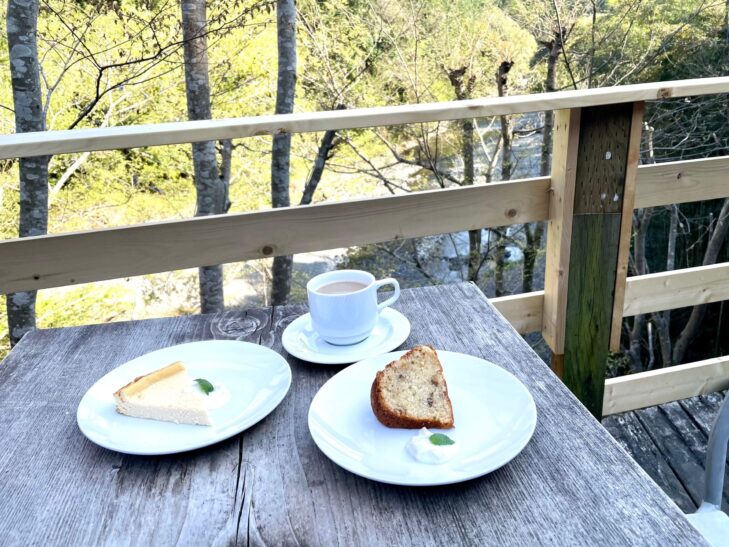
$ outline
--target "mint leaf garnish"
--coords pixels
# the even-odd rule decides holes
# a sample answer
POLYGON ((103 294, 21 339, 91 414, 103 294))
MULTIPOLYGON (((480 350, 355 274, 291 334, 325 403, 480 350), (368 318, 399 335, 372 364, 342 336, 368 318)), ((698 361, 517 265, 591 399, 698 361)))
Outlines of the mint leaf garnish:
POLYGON ((438 446, 444 446, 456 444, 451 438, 444 434, 437 433, 430 435, 429 439, 432 444, 438 446))
POLYGON ((207 395, 209 395, 213 390, 214 392, 214 386, 207 380, 200 378, 194 380, 197 382, 201 390, 207 395))

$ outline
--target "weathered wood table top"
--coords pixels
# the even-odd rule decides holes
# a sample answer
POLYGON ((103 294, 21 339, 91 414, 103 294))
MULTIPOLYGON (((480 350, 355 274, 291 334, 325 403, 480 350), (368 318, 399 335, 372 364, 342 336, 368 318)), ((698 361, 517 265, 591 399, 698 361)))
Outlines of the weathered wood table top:
POLYGON ((318 450, 307 431, 307 411, 315 393, 339 368, 310 365, 288 357, 293 371, 292 389, 279 407, 262 422, 238 436, 205 449, 173 456, 145 457, 123 455, 100 448, 85 439, 76 425, 75 410, 85 391, 105 373, 132 358, 165 346, 204 339, 231 339, 258 342, 284 354, 279 338, 284 328, 306 309, 295 306, 31 332, 0 365, 0 545, 196 545, 221 544, 288 545, 536 545, 681 545, 704 544, 674 504, 580 404, 472 284, 405 290, 396 306, 410 319, 413 328, 405 347, 424 343, 489 359, 517 375, 533 393, 539 420, 532 441, 510 464, 484 477, 452 486, 421 488, 398 487, 369 481, 339 468, 318 450))

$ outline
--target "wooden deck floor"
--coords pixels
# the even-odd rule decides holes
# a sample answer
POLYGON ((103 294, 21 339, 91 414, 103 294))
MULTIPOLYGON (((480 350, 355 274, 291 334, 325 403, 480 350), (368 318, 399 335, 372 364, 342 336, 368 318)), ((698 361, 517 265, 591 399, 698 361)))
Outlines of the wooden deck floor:
MULTIPOLYGON (((653 479, 676 503, 685 512, 694 512, 701 498, 706 447, 709 432, 723 398, 722 393, 716 393, 604 418, 602 423, 653 479)), ((725 472, 723 510, 729 513, 729 478, 725 472)))

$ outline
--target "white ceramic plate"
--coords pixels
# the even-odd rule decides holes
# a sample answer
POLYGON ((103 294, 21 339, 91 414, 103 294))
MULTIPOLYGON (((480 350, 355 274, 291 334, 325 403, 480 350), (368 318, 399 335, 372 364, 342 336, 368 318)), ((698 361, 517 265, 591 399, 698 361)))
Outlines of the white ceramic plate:
POLYGON ((397 348, 406 340, 410 333, 410 322, 405 316, 396 310, 388 307, 380 312, 377 323, 371 335, 361 343, 345 346, 339 346, 330 344, 323 340, 312 327, 310 314, 303 315, 292 322, 284 331, 282 338, 282 344, 288 353, 302 360, 317 364, 338 365, 351 363, 391 351, 397 348))
POLYGON ((334 462, 355 474, 380 482, 402 485, 427 486, 456 483, 484 475, 506 464, 524 448, 532 436, 536 425, 536 407, 529 391, 517 378, 500 367, 479 358, 454 352, 438 351, 443 367, 454 411, 455 429, 437 431, 446 433, 457 443, 458 450, 454 458, 442 464, 427 464, 416 461, 406 450, 406 444, 419 430, 385 428, 375 417, 370 406, 370 387, 377 371, 405 352, 396 352, 371 358, 344 369, 324 384, 312 401, 308 417, 309 428, 316 445, 334 462))
POLYGON ((274 351, 252 343, 219 340, 189 343, 165 348, 143 355, 124 364, 106 374, 89 389, 80 402, 77 413, 78 426, 88 439, 103 447, 128 454, 151 455, 178 453, 210 445, 230 437, 250 427, 268 415, 282 401, 291 384, 291 370, 286 361, 274 351), (178 424, 124 416, 116 413, 113 393, 136 377, 153 371, 176 361, 183 361, 191 378, 206 378, 217 388, 206 400, 214 426, 205 426, 178 424))

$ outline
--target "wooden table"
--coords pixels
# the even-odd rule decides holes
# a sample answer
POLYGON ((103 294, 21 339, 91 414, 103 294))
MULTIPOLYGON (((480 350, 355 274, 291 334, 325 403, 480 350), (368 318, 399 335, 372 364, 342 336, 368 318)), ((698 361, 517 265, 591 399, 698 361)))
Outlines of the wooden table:
POLYGON ((469 353, 494 361, 519 377, 533 393, 539 415, 535 436, 522 453, 508 465, 480 479, 446 487, 410 488, 379 484, 354 475, 336 466, 318 450, 307 431, 307 410, 314 393, 339 369, 310 365, 289 357, 294 381, 286 399, 269 417, 243 434, 206 449, 174 456, 156 457, 127 456, 102 449, 84 439, 76 424, 75 413, 79 400, 91 384, 108 371, 134 357, 165 346, 203 339, 231 339, 258 342, 283 353, 279 339, 284 328, 306 309, 296 306, 38 331, 28 334, 0 366, 0 544, 107 545, 205 545, 209 544, 300 545, 513 545, 517 544, 600 545, 680 545, 703 544, 678 509, 588 413, 472 284, 404 290, 397 307, 411 319, 413 329, 406 346, 427 342, 442 349, 469 353))

